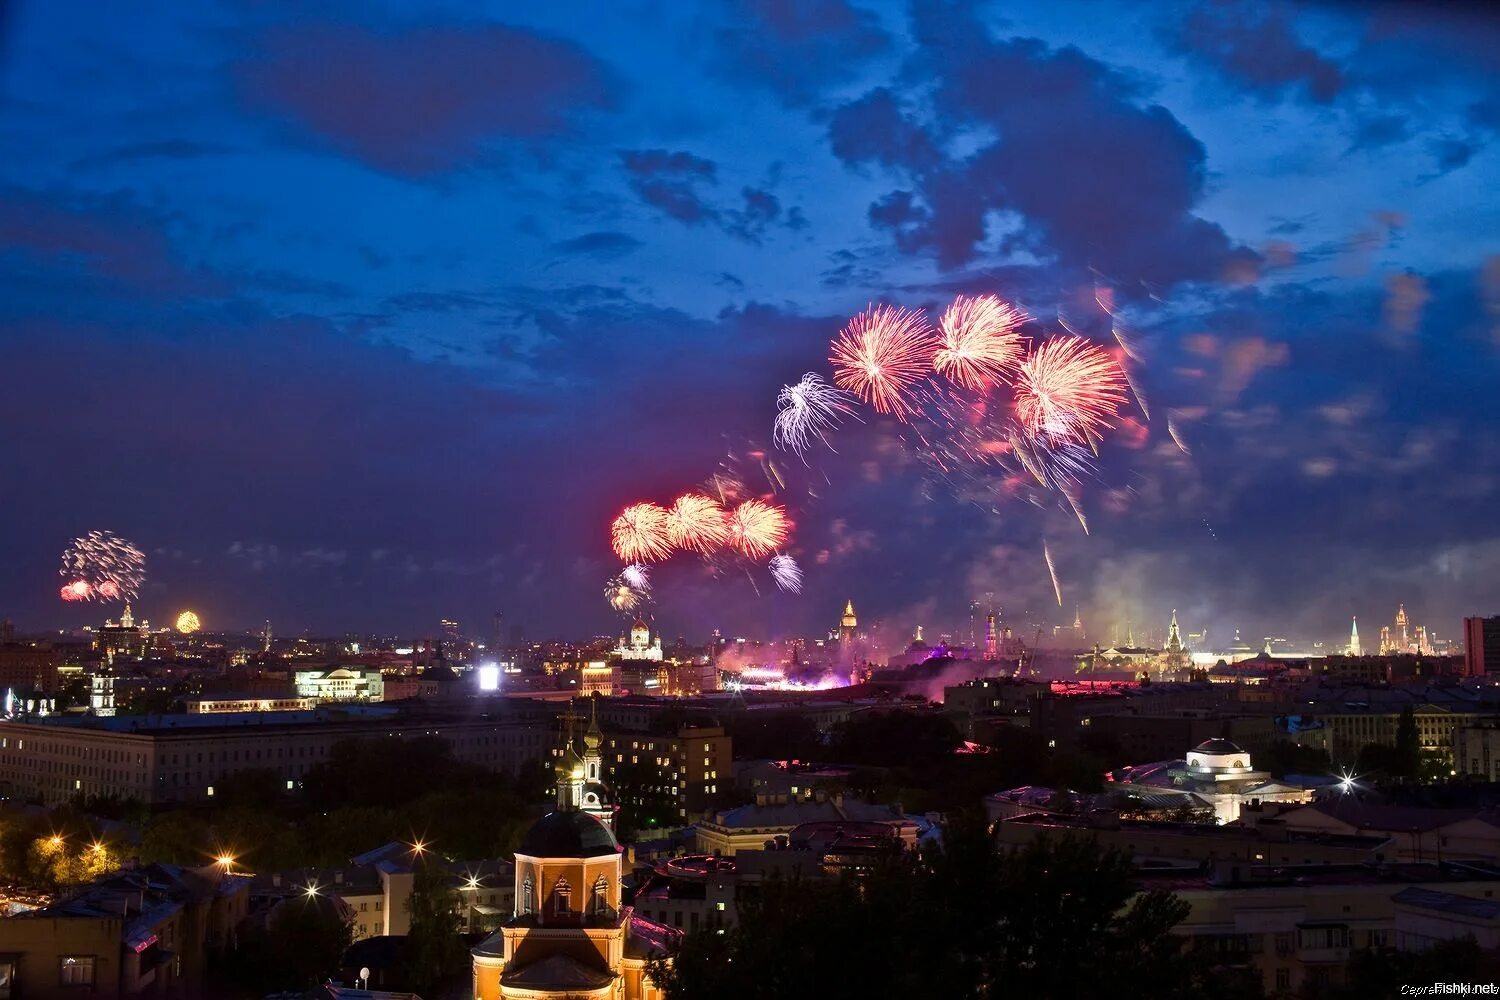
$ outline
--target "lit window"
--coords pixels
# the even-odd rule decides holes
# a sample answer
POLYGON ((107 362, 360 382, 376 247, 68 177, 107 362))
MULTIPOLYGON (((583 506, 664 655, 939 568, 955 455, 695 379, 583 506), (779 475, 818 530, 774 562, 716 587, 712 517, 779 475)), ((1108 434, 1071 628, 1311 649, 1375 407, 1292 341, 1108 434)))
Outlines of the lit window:
POLYGON ((92 986, 95 982, 95 956, 64 956, 60 960, 59 986, 92 986))

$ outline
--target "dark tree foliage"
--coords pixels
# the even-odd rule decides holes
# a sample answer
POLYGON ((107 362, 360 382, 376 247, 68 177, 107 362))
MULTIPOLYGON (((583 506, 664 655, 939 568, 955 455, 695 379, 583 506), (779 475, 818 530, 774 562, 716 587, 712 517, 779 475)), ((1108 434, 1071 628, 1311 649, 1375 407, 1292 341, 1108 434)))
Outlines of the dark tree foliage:
POLYGON ((457 894, 450 882, 450 874, 440 862, 420 863, 415 867, 413 888, 409 898, 410 923, 405 950, 407 983, 419 994, 431 995, 435 987, 448 984, 468 970, 468 957, 460 932, 460 918, 456 911, 458 903, 457 894))
POLYGON ((899 710, 890 712, 879 711, 857 713, 835 729, 831 752, 834 760, 874 766, 902 766, 919 768, 943 762, 963 740, 960 733, 948 716, 932 712, 915 712, 899 710))
POLYGON ((1317 775, 1331 773, 1332 763, 1326 750, 1314 747, 1305 747, 1287 740, 1275 740, 1255 756, 1254 763, 1278 778, 1291 774, 1317 775))
POLYGON ((1435 983, 1493 982, 1500 978, 1500 962, 1495 955, 1484 952, 1471 937, 1438 943, 1426 951, 1414 952, 1384 948, 1358 951, 1351 956, 1343 985, 1310 994, 1322 1000, 1358 1000, 1394 994, 1398 985, 1424 986, 1435 983))
POLYGON ((213 987, 218 995, 261 996, 270 991, 307 989, 338 975, 343 955, 352 942, 352 919, 343 905, 331 897, 298 895, 278 902, 263 922, 244 925, 235 947, 208 963, 213 987))
POLYGON ((772 712, 742 712, 727 719, 726 732, 732 737, 735 757, 747 759, 784 759, 817 760, 828 759, 830 751, 823 743, 815 723, 804 715, 796 713, 772 712))
POLYGON ((659 962, 651 970, 670 998, 849 998, 882 995, 922 998, 1009 996, 1055 997, 1133 994, 1161 998, 1225 995, 1227 980, 1200 955, 1184 948, 1170 930, 1187 914, 1187 905, 1166 892, 1137 892, 1129 859, 1082 838, 1045 839, 1012 853, 999 852, 981 820, 963 816, 949 825, 944 846, 895 860, 860 879, 771 883, 741 906, 739 926, 723 934, 689 934, 670 968, 659 962))

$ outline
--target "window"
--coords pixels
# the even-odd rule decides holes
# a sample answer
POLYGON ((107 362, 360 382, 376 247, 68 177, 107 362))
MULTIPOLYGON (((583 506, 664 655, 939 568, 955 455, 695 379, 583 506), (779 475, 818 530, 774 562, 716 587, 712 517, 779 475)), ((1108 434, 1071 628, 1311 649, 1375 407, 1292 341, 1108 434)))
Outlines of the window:
POLYGON ((607 916, 610 909, 608 895, 608 881, 602 874, 596 880, 593 886, 591 905, 593 914, 597 916, 607 916))
POLYGON ((554 914, 560 916, 569 914, 571 910, 571 886, 565 878, 559 878, 553 889, 554 914))
POLYGON ((1285 991, 1290 989, 1290 970, 1286 968, 1277 968, 1275 975, 1276 990, 1281 991, 1285 991))
POLYGON ((93 986, 95 981, 95 956, 65 956, 60 959, 59 985, 66 986, 93 986))

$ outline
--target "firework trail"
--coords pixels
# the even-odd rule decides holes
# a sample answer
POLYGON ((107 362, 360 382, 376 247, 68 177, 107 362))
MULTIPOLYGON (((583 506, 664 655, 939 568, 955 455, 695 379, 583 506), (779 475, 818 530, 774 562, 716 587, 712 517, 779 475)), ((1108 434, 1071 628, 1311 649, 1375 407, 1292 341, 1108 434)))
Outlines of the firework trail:
POLYGON ((62 599, 70 601, 97 600, 111 601, 116 600, 130 601, 136 599, 145 575, 145 559, 142 551, 126 539, 107 531, 93 531, 74 539, 63 554, 59 575, 66 581, 59 592, 62 599))
POLYGON ((649 562, 666 558, 671 554, 672 544, 668 534, 669 512, 659 505, 647 502, 628 505, 614 520, 611 527, 611 543, 616 554, 627 563, 649 562))
POLYGON ((1065 498, 1083 530, 1086 535, 1090 533, 1087 519, 1082 509, 1079 494, 1071 490, 1059 490, 1065 498))
POLYGON ((790 593, 797 594, 801 592, 803 578, 801 569, 791 555, 779 554, 772 557, 768 566, 770 572, 775 582, 781 589, 790 593))
POLYGON ((1133 337, 1128 336, 1117 324, 1112 324, 1111 332, 1120 347, 1130 359, 1139 363, 1144 360, 1133 337))
POLYGON ((799 382, 782 387, 777 398, 778 412, 773 425, 773 443, 778 447, 791 449, 800 456, 816 440, 830 447, 826 434, 838 428, 841 418, 853 415, 852 394, 828 383, 816 373, 805 373, 799 382))
POLYGON ((708 553, 723 546, 729 532, 724 507, 715 499, 699 493, 687 493, 677 498, 667 516, 666 531, 670 544, 680 549, 702 553, 708 553))
POLYGON ((1125 400, 1121 369, 1107 353, 1090 342, 1078 337, 1058 337, 1043 342, 1020 365, 1015 388, 1015 409, 1017 418, 1032 436, 1045 434, 1054 440, 1091 439, 1112 426, 1111 419, 1117 415, 1125 400))
POLYGON ((644 594, 650 593, 651 587, 648 567, 640 563, 634 563, 624 567, 620 575, 620 579, 633 589, 644 594))
POLYGON ((1177 421, 1175 411, 1169 409, 1167 417, 1167 426, 1169 434, 1173 441, 1184 455, 1191 455, 1191 450, 1187 445, 1180 431, 1177 421))
POLYGON ((1052 582, 1058 606, 1062 607, 1062 599, 1060 583, 1048 543, 1044 537, 1043 541, 1044 557, 1052 582))
POLYGON ((785 541, 791 530, 791 523, 783 508, 755 499, 749 499, 738 505, 729 515, 729 533, 728 544, 749 558, 759 559, 775 551, 785 541))
POLYGON ((852 392, 882 414, 891 414, 902 420, 917 415, 919 410, 909 397, 914 386, 925 377, 930 367, 935 347, 930 328, 922 312, 887 306, 870 307, 851 319, 833 343, 830 358, 837 386, 852 392))
POLYGON ((1145 395, 1139 387, 1128 366, 1122 363, 1119 367, 1136 402, 1146 419, 1150 421, 1150 412, 1145 395))
POLYGON ((1005 381, 1009 370, 1017 362, 1023 341, 1016 331, 1027 318, 1023 312, 993 294, 975 297, 958 296, 940 319, 941 344, 932 359, 934 369, 959 385, 977 392, 986 391, 1005 381))

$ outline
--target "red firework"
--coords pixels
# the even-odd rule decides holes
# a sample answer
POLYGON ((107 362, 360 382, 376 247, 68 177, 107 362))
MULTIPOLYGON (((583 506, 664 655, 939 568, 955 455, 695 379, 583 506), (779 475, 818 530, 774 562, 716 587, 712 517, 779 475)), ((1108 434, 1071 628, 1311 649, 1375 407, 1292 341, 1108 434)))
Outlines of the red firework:
POLYGON ((92 596, 92 588, 85 580, 75 580, 63 586, 59 592, 63 601, 86 601, 92 596))
POLYGON ((728 543, 746 556, 757 559, 764 557, 782 546, 789 534, 792 526, 790 519, 783 508, 755 499, 750 499, 743 502, 730 512, 728 522, 728 543))
POLYGON ((1005 381, 1009 370, 1015 365, 1021 350, 1022 339, 1016 331, 1026 318, 1024 313, 994 295, 983 295, 976 297, 958 296, 944 313, 940 321, 941 345, 933 357, 934 369, 956 383, 974 391, 985 391, 1005 381))
POLYGON ((722 546, 728 534, 725 511, 718 501, 699 493, 689 493, 677 498, 668 514, 667 527, 667 536, 671 544, 681 549, 707 553, 722 546))
POLYGON ((663 559, 670 555, 672 546, 668 533, 669 514, 666 509, 657 504, 648 502, 629 505, 614 519, 611 528, 611 542, 615 553, 627 563, 645 562, 663 559))
POLYGON ((1126 401, 1125 380, 1117 363, 1097 345, 1076 336, 1052 338, 1039 345, 1020 365, 1015 383, 1015 413, 1022 426, 1033 436, 1044 434, 1055 442, 1068 440, 1087 441, 1108 429, 1126 401))
POLYGON ((922 312, 887 306, 876 306, 852 318, 833 343, 830 358, 837 385, 854 393, 881 413, 892 414, 903 420, 919 412, 909 397, 911 388, 924 377, 931 364, 935 347, 930 326, 922 312))

